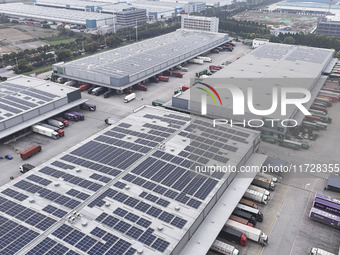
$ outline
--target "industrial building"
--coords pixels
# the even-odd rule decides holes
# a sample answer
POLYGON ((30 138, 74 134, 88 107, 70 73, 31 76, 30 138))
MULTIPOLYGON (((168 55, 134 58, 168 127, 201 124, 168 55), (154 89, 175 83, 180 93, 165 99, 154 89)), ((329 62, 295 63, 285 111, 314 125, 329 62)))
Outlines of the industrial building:
POLYGON ((80 10, 90 12, 98 12, 102 13, 111 14, 122 11, 124 9, 131 8, 146 9, 148 17, 155 20, 172 17, 180 12, 183 8, 185 4, 183 3, 168 2, 162 1, 150 1, 142 0, 125 2, 123 1, 116 2, 94 1, 90 1, 72 0, 72 2, 65 0, 33 0, 33 4, 38 6, 42 6, 75 10, 80 10))
POLYGON ((184 11, 189 14, 193 12, 197 12, 198 13, 206 9, 207 7, 205 2, 191 2, 187 3, 184 7, 184 11))
MULTIPOLYGON (((291 119, 295 120, 297 124, 301 123, 305 116, 298 108, 288 104, 286 114, 282 114, 281 107, 277 107, 273 113, 265 116, 260 116, 256 115, 245 106, 244 114, 239 115, 234 113, 233 109, 236 109, 232 99, 233 96, 227 85, 233 85, 239 88, 246 96, 249 88, 254 88, 254 92, 252 105, 259 110, 266 110, 271 109, 273 102, 273 88, 278 90, 284 88, 303 88, 311 91, 311 99, 307 102, 303 104, 307 110, 310 107, 325 81, 327 77, 324 73, 328 73, 335 64, 334 54, 334 50, 309 47, 288 45, 271 43, 267 43, 227 66, 208 78, 204 79, 203 82, 215 88, 221 99, 221 103, 215 104, 212 99, 208 98, 207 103, 207 117, 216 118, 231 119, 240 123, 255 119, 269 119, 261 129, 269 134, 283 135, 289 129, 281 124, 281 120, 291 119), (280 121, 271 123, 272 118, 280 121)), ((178 96, 173 97, 171 107, 181 110, 194 113, 201 114, 202 94, 198 84, 178 96)), ((288 98, 303 98, 303 94, 295 93, 291 93, 288 98)))
POLYGON ((244 175, 228 172, 210 174, 197 171, 195 166, 206 165, 230 165, 238 168, 245 165, 262 165, 266 159, 265 155, 256 154, 260 140, 260 134, 256 131, 238 128, 213 127, 210 120, 153 107, 145 107, 140 109, 95 135, 10 182, 0 187, 0 224, 4 233, 1 242, 0 253, 24 255, 49 254, 107 254, 118 255, 149 254, 205 254, 239 201, 256 173, 244 175), (211 154, 203 154, 199 152, 204 144, 208 146, 204 151, 211 154), (210 216, 220 215, 212 221, 210 216))
POLYGON ((129 45, 66 63, 58 63, 53 65, 53 74, 70 79, 121 90, 136 84, 184 62, 212 49, 222 44, 228 40, 228 35, 226 34, 196 31, 190 30, 177 30, 177 31, 129 45))
POLYGON ((88 100, 81 98, 80 90, 75 88, 35 78, 24 76, 15 76, 17 77, 9 78, 7 81, 0 83, 0 139, 1 139, 21 130, 31 126, 43 120, 70 109, 88 100))
POLYGON ((3 14, 9 17, 20 18, 27 18, 44 21, 62 22, 72 24, 80 25, 84 25, 88 28, 97 28, 103 26, 109 25, 113 25, 113 15, 91 12, 87 12, 64 9, 52 8, 30 5, 19 3, 9 3, 7 4, 0 4, 0 14, 3 14))
POLYGON ((333 36, 340 37, 340 17, 338 16, 328 16, 324 18, 323 18, 318 21, 317 27, 315 31, 315 34, 322 34, 328 36, 333 36))
POLYGON ((187 29, 203 31, 215 32, 216 33, 218 32, 219 22, 219 18, 213 17, 204 17, 196 16, 182 15, 181 18, 181 28, 183 29, 187 29))
POLYGON ((121 11, 117 12, 114 13, 116 17, 116 22, 117 26, 121 28, 128 27, 133 27, 139 25, 145 24, 147 21, 146 9, 139 9, 132 7, 128 8, 121 11))
POLYGON ((315 2, 307 1, 309 2, 302 2, 282 1, 284 2, 279 2, 268 6, 267 9, 269 11, 279 12, 286 13, 291 13, 303 15, 325 15, 330 13, 336 15, 340 15, 340 6, 337 4, 332 4, 330 9, 329 6, 329 2, 325 3, 315 2))

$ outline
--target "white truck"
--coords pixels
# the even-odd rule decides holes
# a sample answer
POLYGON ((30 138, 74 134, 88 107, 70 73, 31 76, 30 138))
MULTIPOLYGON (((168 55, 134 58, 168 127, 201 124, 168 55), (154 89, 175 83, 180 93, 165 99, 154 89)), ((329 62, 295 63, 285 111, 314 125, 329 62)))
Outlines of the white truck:
POLYGON ((36 125, 32 126, 32 128, 33 132, 41 134, 49 137, 55 139, 55 140, 59 138, 59 134, 55 131, 51 129, 37 125, 36 125))
POLYGON ((260 192, 249 189, 247 189, 244 195, 244 197, 252 200, 266 204, 267 204, 268 200, 269 200, 267 196, 264 194, 260 192))
POLYGON ((277 178, 269 174, 263 173, 258 173, 257 176, 260 177, 273 181, 274 183, 277 182, 277 178))
POLYGON ((181 70, 183 72, 188 72, 188 68, 184 67, 182 67, 181 70))
POLYGON ((57 120, 53 119, 48 119, 47 122, 48 124, 58 128, 62 129, 64 128, 64 124, 61 122, 57 120))
POLYGON ((132 100, 136 98, 136 94, 134 93, 132 93, 130 94, 126 96, 125 95, 124 102, 127 103, 132 100))
POLYGON ((215 240, 211 247, 212 250, 218 252, 219 254, 226 255, 238 255, 239 253, 239 252, 234 246, 230 245, 218 240, 215 240))
POLYGON ((64 85, 69 86, 75 85, 76 83, 76 81, 72 80, 65 82, 64 85))
POLYGON ((203 64, 204 61, 201 59, 191 59, 187 62, 192 63, 204 65, 203 64))
POLYGON ((259 187, 251 184, 248 188, 252 190, 260 192, 264 194, 269 197, 270 196, 270 192, 264 188, 259 187))
POLYGON ((211 64, 212 60, 210 57, 198 56, 197 56, 197 59, 201 59, 205 62, 210 62, 211 64))
POLYGON ((268 244, 268 236, 265 234, 260 230, 256 228, 248 226, 232 220, 228 219, 226 223, 226 226, 239 231, 243 233, 247 238, 258 243, 263 246, 269 245, 268 244))
POLYGON ((275 190, 275 186, 274 182, 265 178, 259 177, 260 176, 255 176, 255 177, 252 182, 252 184, 253 184, 257 186, 270 190, 275 190))
POLYGON ((30 164, 27 163, 22 165, 19 167, 19 169, 21 173, 25 173, 33 169, 35 166, 34 166, 30 164))
POLYGON ((322 249, 313 247, 310 252, 310 255, 336 255, 334 254, 329 252, 322 249))

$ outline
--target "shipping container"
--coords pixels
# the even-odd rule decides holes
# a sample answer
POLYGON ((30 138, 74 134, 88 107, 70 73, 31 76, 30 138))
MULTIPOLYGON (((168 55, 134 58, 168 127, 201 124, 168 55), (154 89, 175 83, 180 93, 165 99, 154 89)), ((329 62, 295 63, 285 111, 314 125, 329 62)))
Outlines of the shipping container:
POLYGON ((223 227, 218 236, 229 241, 245 246, 247 245, 247 237, 239 231, 235 229, 231 228, 227 226, 223 226, 223 227))
POLYGON ((316 197, 313 203, 313 207, 317 208, 324 211, 335 215, 340 216, 340 205, 335 203, 329 202, 331 201, 327 201, 317 198, 316 197))
POLYGON ((323 223, 334 227, 338 229, 340 229, 340 217, 329 213, 321 210, 317 208, 312 207, 309 216, 310 218, 323 223))
POLYGON ((258 209, 251 207, 250 206, 239 203, 236 207, 237 208, 240 210, 244 211, 245 212, 249 213, 254 216, 256 221, 261 222, 263 221, 263 217, 264 217, 262 213, 258 209))
POLYGON ((211 247, 212 250, 217 252, 218 253, 222 255, 238 255, 239 253, 239 251, 234 247, 231 245, 230 245, 218 240, 215 240, 211 247))
POLYGON ((26 150, 20 153, 21 158, 24 160, 32 156, 41 151, 41 146, 39 145, 35 145, 26 150))
POLYGON ((253 208, 256 209, 258 209, 258 205, 252 201, 242 198, 239 203, 253 208))

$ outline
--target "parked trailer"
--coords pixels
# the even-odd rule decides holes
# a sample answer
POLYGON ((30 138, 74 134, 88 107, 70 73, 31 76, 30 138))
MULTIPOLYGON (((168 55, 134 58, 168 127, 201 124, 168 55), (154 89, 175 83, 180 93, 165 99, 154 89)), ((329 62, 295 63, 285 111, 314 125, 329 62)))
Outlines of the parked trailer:
POLYGON ((340 205, 335 203, 329 202, 331 201, 327 201, 317 198, 316 197, 313 203, 313 207, 320 209, 324 211, 335 215, 340 216, 340 205))
POLYGON ((24 151, 20 153, 21 158, 24 160, 32 156, 41 151, 41 146, 39 145, 35 145, 31 147, 24 151))
POLYGON ((275 190, 275 186, 274 182, 265 178, 263 178, 259 176, 255 176, 255 177, 252 182, 252 184, 266 189, 269 190, 275 190))
POLYGON ((26 164, 21 165, 19 168, 19 169, 21 173, 25 173, 33 169, 34 168, 36 167, 34 166, 26 163, 26 164))
POLYGON ((108 98, 115 94, 115 90, 114 89, 110 89, 108 90, 105 92, 104 92, 103 96, 104 98, 108 98))
POLYGON ((322 249, 313 247, 312 249, 311 247, 311 250, 309 254, 312 255, 336 255, 334 254, 329 252, 322 249))
POLYGON ((96 105, 92 104, 84 103, 80 105, 80 109, 91 111, 95 111, 96 109, 96 105))
POLYGON ((155 77, 151 77, 150 76, 149 81, 152 82, 158 83, 159 81, 159 79, 155 77))
POLYGON ((338 229, 340 229, 340 217, 329 213, 321 210, 317 208, 312 207, 309 216, 310 218, 323 223, 334 227, 338 229))
POLYGON ((239 253, 239 252, 234 246, 230 245, 218 240, 215 240, 211 247, 212 250, 218 252, 219 254, 226 255, 238 255, 239 253))
POLYGON ((257 176, 270 180, 274 182, 274 183, 277 182, 277 177, 272 176, 272 175, 260 172, 256 174, 258 175, 257 176))
POLYGON ((136 98, 136 94, 134 93, 132 93, 128 95, 124 98, 124 102, 127 103, 136 98))
POLYGON ((39 123, 38 125, 48 128, 52 129, 58 133, 59 137, 64 137, 64 131, 61 129, 57 127, 47 124, 43 123, 39 123))
POLYGON ((158 100, 153 100, 152 103, 153 106, 161 106, 167 102, 165 101, 164 101, 157 99, 158 100))
POLYGON ((228 219, 225 225, 241 232, 249 239, 258 243, 263 246, 269 245, 268 244, 268 236, 259 229, 254 228, 246 225, 244 225, 235 221, 228 219))
POLYGON ((69 113, 73 114, 77 116, 79 120, 84 121, 85 119, 84 115, 81 113, 72 111, 72 112, 69 113))
POLYGON ((242 204, 239 203, 236 208, 237 208, 245 212, 249 213, 254 216, 256 221, 261 222, 263 221, 263 217, 264 217, 262 213, 257 209, 246 205, 242 204))
POLYGON ((32 128, 33 132, 41 134, 49 137, 56 140, 57 139, 59 138, 59 134, 53 130, 48 128, 37 125, 36 125, 32 126, 32 128))
POLYGON ((318 106, 313 104, 310 108, 310 109, 317 110, 324 112, 326 114, 328 114, 328 110, 324 107, 318 106))
POLYGON ((283 141, 279 141, 279 145, 285 147, 290 148, 296 150, 300 150, 302 145, 300 142, 298 142, 290 140, 284 139, 283 141))
POLYGON ((311 115, 309 115, 305 117, 305 120, 308 121, 314 122, 318 121, 322 121, 323 120, 319 117, 311 115))
POLYGON ((253 227, 256 225, 256 218, 251 214, 243 211, 237 208, 235 208, 231 216, 230 216, 230 220, 231 219, 246 225, 253 227), (245 221, 240 222, 239 220, 233 219, 231 217, 232 216, 237 216, 235 217, 240 218, 245 221))
POLYGON ((311 128, 314 130, 321 130, 321 127, 319 126, 315 123, 308 121, 302 121, 302 124, 304 127, 311 128))
POLYGON ((72 86, 76 84, 76 81, 72 80, 68 81, 63 84, 67 86, 72 86))
POLYGON ((63 115, 65 119, 75 121, 79 121, 79 120, 78 116, 75 115, 71 113, 64 113, 64 115, 63 115))
POLYGON ((249 188, 249 189, 257 191, 262 193, 269 197, 270 196, 270 192, 264 188, 259 187, 254 185, 250 185, 249 188))
POLYGON ((320 110, 316 110, 311 108, 311 109, 308 110, 312 113, 314 113, 319 114, 324 116, 327 114, 325 112, 320 110))
POLYGON ((239 203, 253 208, 256 209, 258 209, 258 205, 252 201, 242 198, 239 203))
POLYGON ((147 91, 147 86, 141 84, 137 84, 133 86, 134 89, 143 91, 147 91))
POLYGON ((99 87, 94 89, 93 89, 91 93, 93 95, 98 96, 103 94, 109 89, 105 87, 99 87))
POLYGON ((82 91, 84 91, 90 88, 90 85, 88 84, 84 84, 80 86, 79 85, 79 89, 82 91))
POLYGON ((322 122, 326 123, 330 123, 332 122, 332 118, 329 117, 324 115, 311 112, 313 116, 320 117, 322 122))
POLYGON ((181 78, 183 78, 183 74, 179 72, 174 72, 172 71, 170 72, 171 76, 181 78))
POLYGON ((47 123, 50 125, 55 126, 53 127, 57 127, 61 129, 65 128, 64 127, 64 124, 61 122, 54 119, 47 119, 47 123))
POLYGON ((169 81, 169 77, 164 76, 160 75, 159 74, 158 79, 161 81, 168 82, 169 81))
POLYGON ((332 106, 332 101, 331 99, 317 96, 315 99, 316 102, 319 102, 326 103, 328 107, 332 106))
POLYGON ((253 190, 247 189, 244 195, 245 198, 251 199, 257 202, 261 202, 262 203, 267 204, 269 199, 268 198, 267 196, 260 192, 255 191, 253 190))
POLYGON ((245 246, 247 245, 247 238, 241 231, 231 228, 227 226, 223 226, 223 227, 218 236, 229 241, 245 246))
POLYGON ((187 62, 191 63, 204 65, 202 64, 205 62, 201 59, 191 59, 187 62))
POLYGON ((339 204, 340 206, 340 200, 338 199, 336 199, 332 197, 324 195, 317 193, 316 192, 315 198, 317 198, 327 201, 337 204, 339 204))
POLYGON ((315 101, 314 100, 313 105, 326 108, 327 107, 328 107, 327 103, 323 102, 318 101, 320 102, 315 101))
POLYGON ((210 57, 198 56, 197 56, 197 59, 201 59, 205 62, 210 62, 211 64, 212 60, 210 57))
POLYGON ((53 117, 53 119, 61 122, 64 124, 64 127, 68 127, 69 125, 68 121, 61 118, 53 117))

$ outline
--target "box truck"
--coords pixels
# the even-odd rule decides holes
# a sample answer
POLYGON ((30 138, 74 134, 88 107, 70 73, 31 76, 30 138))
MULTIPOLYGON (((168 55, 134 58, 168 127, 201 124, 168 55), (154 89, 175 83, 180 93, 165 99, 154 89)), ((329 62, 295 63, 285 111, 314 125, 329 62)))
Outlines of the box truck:
POLYGON ((64 137, 64 131, 61 129, 57 127, 55 127, 51 125, 43 123, 39 123, 38 125, 48 128, 52 129, 58 133, 59 137, 64 137))
POLYGON ((58 117, 53 117, 53 119, 61 122, 64 124, 64 127, 68 127, 69 125, 68 121, 58 117))
POLYGON ((78 112, 73 112, 75 111, 69 113, 73 114, 77 116, 79 120, 84 121, 85 118, 83 114, 78 112))
POLYGON ((30 164, 26 164, 28 163, 21 165, 19 168, 19 169, 21 173, 25 173, 33 169, 35 166, 34 166, 30 164))
POLYGON ((75 115, 71 113, 66 112, 68 113, 64 113, 64 115, 63 115, 65 119, 75 121, 79 121, 79 120, 78 116, 75 115))
POLYGON ((238 217, 240 217, 247 220, 248 221, 254 226, 256 225, 256 217, 254 216, 250 213, 242 210, 236 207, 233 212, 232 214, 238 217))
POLYGON ((223 226, 223 227, 218 236, 222 238, 233 242, 239 244, 243 246, 246 246, 247 242, 247 237, 239 231, 235 229, 231 228, 227 226, 223 226))
POLYGON ((226 255, 238 255, 239 253, 239 252, 234 246, 230 245, 218 240, 215 240, 211 247, 212 250, 218 252, 219 254, 226 255))
POLYGON ((257 173, 257 176, 270 180, 274 182, 274 183, 277 182, 277 177, 275 177, 269 174, 263 173, 257 173))
POLYGON ((264 188, 259 187, 251 184, 249 187, 249 189, 257 191, 262 193, 269 197, 270 196, 270 192, 264 188))
POLYGON ((126 96, 125 95, 124 102, 127 103, 136 98, 136 94, 134 93, 132 93, 130 94, 126 96))
POLYGON ((36 125, 32 126, 32 128, 33 132, 41 134, 49 137, 56 140, 57 139, 59 138, 59 134, 53 130, 48 128, 37 125, 36 125))
POLYGON ((41 151, 41 146, 39 145, 35 145, 31 147, 24 151, 20 153, 21 158, 24 160, 32 156, 41 151))
POLYGON ((230 219, 243 224, 246 225, 251 226, 249 227, 254 227, 254 224, 253 224, 248 220, 241 217, 237 216, 233 214, 231 215, 230 215, 229 219, 230 219))
POLYGON ((72 86, 76 84, 76 81, 72 80, 68 81, 63 84, 67 86, 72 86))
POLYGON ((244 195, 244 197, 255 201, 258 202, 262 203, 267 204, 269 199, 268 198, 266 195, 260 192, 255 191, 250 189, 247 189, 244 195))
POLYGON ((258 243, 263 246, 269 245, 268 244, 268 236, 261 231, 261 230, 242 224, 232 220, 228 219, 226 223, 226 226, 239 231, 243 233, 247 238, 258 243))
POLYGON ((240 204, 240 203, 235 207, 245 212, 249 213, 254 216, 256 221, 262 222, 263 220, 263 215, 259 210, 252 207, 246 206, 248 205, 240 204))
POLYGON ((252 184, 266 189, 269 190, 275 190, 275 185, 273 181, 257 176, 256 175, 252 182, 252 184))
POLYGON ((46 123, 47 122, 50 126, 51 125, 55 127, 59 127, 58 128, 62 129, 64 128, 64 124, 61 122, 54 119, 47 119, 46 123))
POLYGON ((313 247, 310 252, 310 255, 336 255, 334 254, 329 252, 322 249, 313 247))
POLYGON ((242 198, 239 203, 253 208, 258 209, 258 205, 252 201, 242 198))

